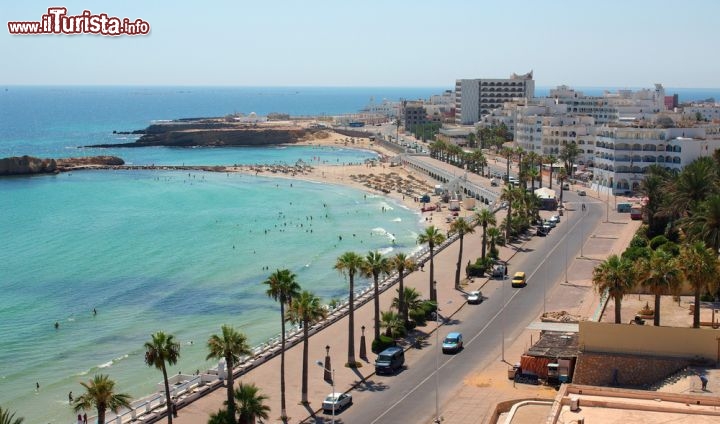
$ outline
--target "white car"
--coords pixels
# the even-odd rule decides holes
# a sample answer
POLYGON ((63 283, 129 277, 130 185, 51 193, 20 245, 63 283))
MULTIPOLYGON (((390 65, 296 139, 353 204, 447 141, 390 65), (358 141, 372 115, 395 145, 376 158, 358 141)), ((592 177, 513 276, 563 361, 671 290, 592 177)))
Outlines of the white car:
POLYGON ((470 304, 478 304, 482 302, 483 298, 481 291, 477 290, 478 291, 471 291, 467 296, 467 303, 470 304))
POLYGON ((333 411, 337 412, 344 409, 352 404, 352 395, 348 393, 330 393, 325 399, 322 404, 322 407, 325 412, 329 413, 333 411))
POLYGON ((556 224, 560 222, 560 216, 558 215, 554 215, 550 217, 548 221, 556 223, 556 224))

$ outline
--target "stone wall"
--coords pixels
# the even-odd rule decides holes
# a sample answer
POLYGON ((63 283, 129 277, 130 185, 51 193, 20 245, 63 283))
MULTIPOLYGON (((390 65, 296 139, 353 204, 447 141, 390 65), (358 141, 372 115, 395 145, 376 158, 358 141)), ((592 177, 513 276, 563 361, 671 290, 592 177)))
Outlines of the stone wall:
POLYGON ((581 352, 578 357, 573 380, 574 384, 605 386, 639 387, 651 385, 690 365, 690 360, 682 358, 640 356, 612 353, 581 352))

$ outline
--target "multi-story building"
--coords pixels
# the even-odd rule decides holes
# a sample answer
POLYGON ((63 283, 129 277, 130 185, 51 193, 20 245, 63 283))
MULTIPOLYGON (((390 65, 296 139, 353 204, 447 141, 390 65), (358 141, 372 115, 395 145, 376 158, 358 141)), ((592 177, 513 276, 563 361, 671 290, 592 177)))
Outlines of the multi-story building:
POLYGON ((429 122, 426 109, 422 101, 403 101, 403 117, 404 127, 409 130, 418 125, 423 125, 429 122))
POLYGON ((615 194, 637 191, 644 174, 650 165, 658 165, 677 172, 694 160, 702 156, 711 156, 714 150, 720 148, 720 126, 702 126, 690 128, 643 128, 608 125, 597 128, 595 150, 594 187, 606 190, 610 189, 615 194))
POLYGON ((529 99, 533 97, 535 88, 532 71, 523 75, 512 74, 508 79, 460 79, 456 81, 455 92, 455 123, 461 125, 470 125, 480 121, 481 117, 488 114, 494 109, 500 108, 504 103, 519 98, 529 99))

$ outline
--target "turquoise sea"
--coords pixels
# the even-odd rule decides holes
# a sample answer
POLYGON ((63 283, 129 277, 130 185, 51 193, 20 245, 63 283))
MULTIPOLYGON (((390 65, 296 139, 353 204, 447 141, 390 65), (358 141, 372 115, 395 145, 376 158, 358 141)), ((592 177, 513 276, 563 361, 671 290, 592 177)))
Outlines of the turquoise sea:
MULTIPOLYGON (((79 383, 97 373, 108 373, 122 391, 138 397, 154 392, 161 373, 144 365, 142 345, 155 330, 172 333, 182 342, 181 361, 169 369, 170 374, 209 368, 217 364, 205 360, 207 338, 227 322, 246 333, 254 346, 279 333, 279 306, 266 296, 262 282, 276 268, 290 268, 303 288, 314 291, 326 301, 347 296, 346 280, 332 268, 337 257, 346 251, 413 252, 420 224, 418 215, 384 198, 341 186, 267 177, 220 173, 152 171, 91 171, 54 175, 0 179, 0 334, 0 404, 25 417, 27 423, 74 423, 67 400, 70 390, 77 396, 83 391, 79 383)), ((12 87, 0 93, 0 157, 25 154, 45 157, 116 154, 133 163, 166 164, 295 163, 299 158, 309 163, 343 164, 375 157, 373 152, 346 149, 305 147, 208 149, 80 149, 76 146, 122 139, 111 131, 141 129, 153 120, 200 116, 215 116, 237 111, 265 113, 275 111, 297 114, 354 112, 364 106, 371 96, 423 97, 438 90, 347 89, 297 89, 286 95, 275 89, 236 89, 102 88, 12 87)))

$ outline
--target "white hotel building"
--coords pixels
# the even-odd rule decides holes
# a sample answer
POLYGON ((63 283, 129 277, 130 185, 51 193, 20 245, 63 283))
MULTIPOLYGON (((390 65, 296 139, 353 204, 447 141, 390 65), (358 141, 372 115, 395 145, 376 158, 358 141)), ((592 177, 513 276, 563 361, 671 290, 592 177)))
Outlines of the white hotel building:
POLYGON ((462 79, 456 80, 455 93, 455 123, 459 125, 472 125, 479 121, 482 116, 489 114, 492 110, 502 107, 504 103, 519 98, 530 99, 534 97, 535 87, 532 71, 523 75, 512 74, 508 79, 462 79))

